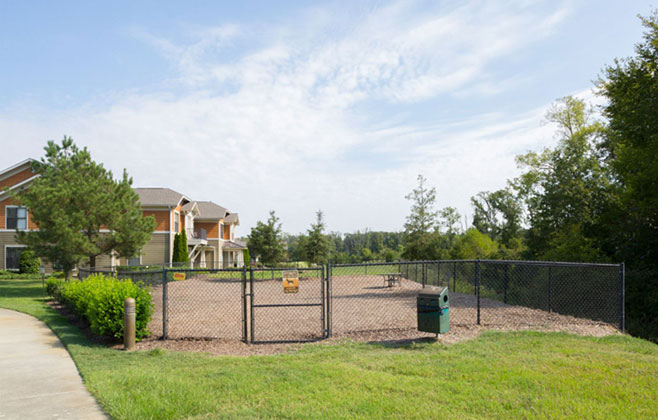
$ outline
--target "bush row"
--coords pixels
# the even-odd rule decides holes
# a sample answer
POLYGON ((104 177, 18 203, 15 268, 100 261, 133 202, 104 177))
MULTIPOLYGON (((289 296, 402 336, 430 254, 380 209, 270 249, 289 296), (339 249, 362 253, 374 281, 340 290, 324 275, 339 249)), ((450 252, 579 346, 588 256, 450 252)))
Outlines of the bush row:
POLYGON ((92 331, 97 335, 123 339, 124 300, 130 296, 136 300, 136 336, 139 340, 149 334, 148 325, 153 313, 153 307, 148 289, 142 283, 134 283, 129 280, 120 280, 100 274, 94 274, 81 281, 65 281, 50 278, 47 283, 47 292, 61 303, 88 322, 92 331))

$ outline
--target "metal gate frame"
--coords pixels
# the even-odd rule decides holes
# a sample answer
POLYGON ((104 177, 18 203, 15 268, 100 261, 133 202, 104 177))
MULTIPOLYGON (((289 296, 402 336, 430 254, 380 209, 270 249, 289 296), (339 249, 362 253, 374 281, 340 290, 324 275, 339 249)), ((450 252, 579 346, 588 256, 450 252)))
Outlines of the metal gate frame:
POLYGON ((319 303, 303 303, 263 304, 255 303, 255 299, 254 272, 272 272, 272 277, 274 280, 274 271, 285 271, 287 268, 248 269, 249 273, 248 280, 246 274, 246 268, 243 272, 243 297, 242 301, 243 311, 243 342, 254 344, 261 343, 286 343, 319 341, 327 338, 331 336, 330 317, 330 297, 331 293, 329 276, 327 274, 329 270, 323 265, 318 267, 304 268, 290 268, 302 272, 310 272, 319 273, 321 282, 320 295, 319 303), (321 307, 321 335, 317 338, 305 340, 255 340, 255 331, 256 327, 255 312, 256 308, 272 308, 275 307, 283 308, 288 307, 321 307))

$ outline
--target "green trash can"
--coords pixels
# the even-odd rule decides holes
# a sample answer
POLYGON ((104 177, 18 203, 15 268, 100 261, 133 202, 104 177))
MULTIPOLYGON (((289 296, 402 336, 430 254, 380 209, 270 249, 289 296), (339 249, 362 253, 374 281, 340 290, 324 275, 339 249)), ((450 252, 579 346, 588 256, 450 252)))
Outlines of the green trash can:
POLYGON ((419 331, 428 332, 438 334, 443 334, 449 332, 449 303, 448 288, 436 288, 432 287, 422 289, 417 296, 417 322, 419 331))

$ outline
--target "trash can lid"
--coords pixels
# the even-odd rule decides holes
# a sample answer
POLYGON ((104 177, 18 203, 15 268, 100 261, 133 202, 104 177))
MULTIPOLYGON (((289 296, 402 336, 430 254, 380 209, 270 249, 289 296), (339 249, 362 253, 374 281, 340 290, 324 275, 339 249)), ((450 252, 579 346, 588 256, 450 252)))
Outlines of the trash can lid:
POLYGON ((448 289, 445 287, 427 287, 420 290, 418 296, 422 296, 437 297, 444 294, 448 292, 448 289))

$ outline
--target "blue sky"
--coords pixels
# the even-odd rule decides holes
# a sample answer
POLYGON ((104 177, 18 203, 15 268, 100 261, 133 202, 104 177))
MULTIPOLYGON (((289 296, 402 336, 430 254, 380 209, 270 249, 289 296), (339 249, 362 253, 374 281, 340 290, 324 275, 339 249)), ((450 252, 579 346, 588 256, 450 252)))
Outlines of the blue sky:
POLYGON ((481 191, 503 188, 507 179, 518 175, 514 155, 554 144, 553 127, 541 122, 547 109, 556 98, 574 94, 599 104, 591 89, 602 68, 618 57, 630 56, 643 31, 636 14, 649 15, 651 3, 641 1, 369 2, 110 2, 23 2, 0 2, 0 132, 3 144, 0 163, 3 168, 29 157, 40 158, 45 141, 69 135, 92 152, 93 157, 118 174, 126 167, 136 186, 167 186, 199 200, 212 200, 240 213, 242 233, 276 209, 285 230, 294 233, 307 229, 318 209, 324 210, 329 231, 400 230, 410 207, 404 196, 414 187, 417 174, 423 174, 438 191, 438 207, 455 206, 470 220, 470 197, 481 191))

